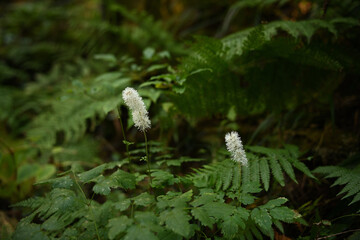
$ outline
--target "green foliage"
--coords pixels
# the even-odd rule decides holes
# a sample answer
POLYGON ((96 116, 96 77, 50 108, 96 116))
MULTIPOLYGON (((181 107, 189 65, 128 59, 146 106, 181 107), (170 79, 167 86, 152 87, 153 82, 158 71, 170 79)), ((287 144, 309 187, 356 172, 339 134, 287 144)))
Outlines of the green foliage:
POLYGON ((311 38, 316 37, 317 29, 324 29, 328 33, 338 36, 338 23, 350 27, 359 25, 358 20, 341 18, 329 21, 321 20, 309 20, 296 22, 284 21, 276 21, 245 30, 226 37, 222 41, 203 37, 196 37, 197 42, 192 45, 192 54, 182 60, 179 70, 173 83, 171 98, 179 111, 193 117, 207 116, 219 113, 225 115, 231 107, 235 107, 236 112, 247 114, 260 113, 266 110, 273 111, 280 111, 284 109, 290 109, 313 100, 321 101, 329 95, 340 82, 340 73, 343 69, 354 68, 357 64, 349 59, 344 59, 334 44, 325 44, 311 38), (288 33, 287 38, 278 34, 278 28, 288 33), (302 36, 305 36, 307 41, 303 41, 302 36), (197 103, 192 102, 196 97, 197 103))
POLYGON ((284 149, 274 149, 257 146, 246 147, 251 151, 247 153, 247 157, 249 160, 249 166, 240 168, 239 165, 230 160, 220 162, 209 165, 205 165, 202 169, 194 169, 195 173, 190 175, 189 177, 197 187, 205 187, 214 186, 216 190, 238 190, 241 178, 242 187, 245 195, 249 191, 255 191, 259 187, 261 183, 266 191, 269 190, 271 174, 281 186, 285 186, 284 171, 293 181, 297 182, 294 171, 294 167, 310 177, 315 178, 305 164, 298 160, 299 156, 298 149, 294 146, 289 145, 284 149), (241 175, 239 174, 241 169, 241 175))
MULTIPOLYGON (((339 7, 330 6, 328 14, 319 19, 322 1, 256 0, 235 1, 231 6, 221 1, 210 1, 211 9, 201 1, 183 1, 125 2, 121 5, 112 0, 71 2, 49 0, 42 3, 36 2, 0 3, 0 107, 0 199, 4 206, 0 212, 9 212, 6 205, 16 202, 13 207, 23 209, 23 217, 17 226, 12 239, 242 239, 273 239, 289 233, 296 228, 302 235, 311 234, 309 238, 329 235, 333 232, 311 232, 332 223, 321 215, 320 196, 315 202, 309 201, 297 210, 290 209, 302 204, 295 197, 313 184, 315 177, 301 159, 298 147, 286 144, 283 149, 254 146, 246 146, 248 166, 241 166, 221 154, 218 135, 229 129, 243 128, 245 139, 267 113, 274 112, 272 116, 286 114, 304 106, 311 108, 309 112, 317 112, 317 102, 334 108, 333 97, 336 90, 346 79, 359 76, 359 53, 356 46, 359 24, 356 12, 360 5, 351 1, 338 2, 339 7), (150 114, 152 129, 145 133, 152 141, 141 143, 144 136, 136 132, 131 114, 123 106, 121 92, 128 86, 138 89, 150 114), (290 190, 300 182, 299 193, 282 191, 296 201, 287 203, 287 199, 278 195, 291 179, 290 190), (184 41, 193 32, 200 33, 186 50, 184 41), (311 230, 301 227, 306 224, 299 213, 303 211, 312 223, 311 230), (153 6, 157 2, 165 5, 155 11, 153 6), (251 15, 251 11, 257 12, 253 22, 251 15), (244 18, 249 24, 240 25, 244 18), (230 35, 217 39, 231 31, 230 35), (225 16, 222 28, 220 21, 225 16)), ((352 207, 360 201, 359 168, 330 166, 317 168, 314 172, 325 174, 327 178, 338 178, 333 185, 346 185, 338 194, 351 199, 352 207)), ((307 134, 283 132, 280 128, 278 141, 284 144, 307 134)), ((346 232, 348 225, 340 223, 334 232, 346 232)), ((275 134, 269 134, 271 141, 276 138, 275 134)), ((266 140, 256 144, 267 146, 266 140)), ((355 110, 354 127, 358 117, 355 110)), ((278 146, 275 141, 268 146, 278 146)))
POLYGON ((334 166, 321 166, 312 171, 316 173, 324 174, 326 178, 337 178, 335 182, 332 185, 332 187, 339 185, 345 185, 341 191, 337 194, 340 195, 345 194, 342 198, 342 199, 346 198, 353 197, 352 201, 348 205, 353 204, 359 201, 360 201, 360 174, 359 176, 360 167, 358 166, 352 169, 344 168, 346 167, 334 166))
MULTIPOLYGON (((143 192, 139 194, 137 190, 143 183, 143 178, 138 178, 136 174, 125 171, 131 164, 128 160, 103 164, 89 170, 77 173, 70 171, 63 176, 40 182, 51 184, 53 189, 45 197, 28 199, 13 206, 31 208, 31 214, 20 221, 13 239, 20 239, 24 234, 35 235, 40 234, 38 230, 42 229, 44 237, 56 237, 65 238, 70 231, 80 238, 87 237, 94 238, 98 235, 102 239, 159 239, 177 239, 182 237, 189 239, 202 232, 204 227, 212 229, 216 226, 221 230, 221 236, 227 239, 232 239, 241 234, 248 238, 259 237, 263 234, 274 238, 273 224, 282 230, 281 222, 292 223, 300 217, 283 205, 287 200, 283 198, 274 199, 262 205, 253 205, 255 197, 251 194, 260 192, 259 184, 260 180, 259 172, 253 174, 254 164, 242 168, 242 182, 238 167, 232 162, 225 160, 213 165, 208 165, 185 178, 176 177, 169 171, 158 169, 152 170, 152 185, 157 194, 143 192), (107 198, 105 204, 100 204, 87 198, 83 189, 88 185, 92 186, 92 193, 103 195, 107 198), (193 187, 185 192, 169 190, 182 182, 193 187), (134 197, 126 197, 120 193, 121 189, 134 197), (225 202, 225 196, 232 200, 225 202)), ((285 158, 294 148, 276 150, 266 148, 254 147, 253 153, 249 153, 249 163, 260 159, 266 161, 269 153, 285 158)), ((179 163, 185 162, 182 158, 179 163)))

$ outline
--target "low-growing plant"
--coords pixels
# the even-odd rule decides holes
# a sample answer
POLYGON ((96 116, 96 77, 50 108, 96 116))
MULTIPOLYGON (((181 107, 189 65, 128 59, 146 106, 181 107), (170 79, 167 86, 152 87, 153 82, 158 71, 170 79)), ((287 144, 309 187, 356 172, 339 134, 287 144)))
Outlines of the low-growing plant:
POLYGON ((18 203, 13 206, 30 208, 29 214, 20 221, 12 239, 111 239, 221 239, 252 239, 267 236, 273 239, 275 231, 284 232, 283 223, 305 223, 300 214, 284 205, 288 199, 281 197, 263 203, 257 196, 263 189, 268 192, 271 173, 280 185, 285 186, 283 170, 296 182, 293 166, 312 177, 306 166, 298 160, 299 154, 295 146, 287 146, 283 149, 273 149, 262 147, 247 147, 246 154, 237 131, 228 133, 225 138, 227 148, 231 155, 223 160, 203 167, 185 175, 174 175, 176 168, 185 162, 204 160, 182 157, 174 160, 167 150, 153 142, 148 142, 146 132, 151 125, 145 105, 137 91, 127 87, 123 92, 123 100, 131 111, 134 124, 144 135, 145 144, 139 145, 145 148, 129 151, 130 142, 124 141, 127 146, 127 158, 102 164, 85 172, 73 167, 55 178, 38 182, 37 184, 49 184, 52 190, 42 197, 34 197, 18 203), (147 164, 140 164, 143 160, 147 164))

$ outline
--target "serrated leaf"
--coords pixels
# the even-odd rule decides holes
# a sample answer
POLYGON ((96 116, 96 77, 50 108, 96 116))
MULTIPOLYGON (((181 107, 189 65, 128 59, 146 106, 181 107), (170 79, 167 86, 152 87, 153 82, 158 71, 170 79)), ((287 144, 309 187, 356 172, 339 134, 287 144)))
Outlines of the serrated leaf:
POLYGON ((190 201, 192 197, 194 191, 190 190, 186 192, 177 197, 176 197, 171 201, 169 205, 173 207, 182 207, 186 206, 186 203, 190 201))
POLYGON ((100 176, 96 178, 96 182, 97 182, 93 187, 93 189, 94 193, 104 195, 108 195, 111 191, 111 187, 115 186, 114 185, 113 180, 108 178, 105 178, 104 176, 100 176))
POLYGON ((197 197, 195 200, 190 203, 192 206, 197 207, 202 205, 207 204, 214 201, 215 200, 217 195, 213 193, 205 193, 201 194, 201 196, 197 197))
POLYGON ((108 229, 109 228, 108 236, 110 240, 114 239, 117 236, 121 233, 124 232, 127 228, 129 226, 133 223, 133 220, 128 218, 127 216, 121 216, 119 217, 110 219, 108 224, 107 225, 108 229))
POLYGON ((258 208, 255 208, 251 213, 251 217, 257 225, 267 233, 270 233, 272 230, 272 226, 271 228, 272 222, 271 218, 269 214, 266 210, 258 208))
POLYGON ((184 237, 187 237, 190 233, 190 226, 189 221, 191 218, 185 211, 178 208, 174 208, 174 209, 162 212, 160 215, 160 221, 165 222, 166 228, 184 237))
POLYGON ((250 171, 251 175, 250 176, 251 182, 259 183, 260 185, 260 172, 259 159, 256 157, 249 161, 250 163, 250 171))
POLYGON ((208 214, 210 216, 214 217, 218 219, 222 219, 224 216, 228 216, 232 214, 235 209, 235 207, 221 202, 213 202, 206 204, 204 206, 200 207, 205 210, 208 214))
POLYGON ((237 166, 236 164, 233 169, 233 175, 232 184, 232 188, 233 190, 237 190, 240 189, 240 185, 241 175, 239 168, 238 164, 237 166))
POLYGON ((12 238, 12 239, 17 240, 32 239, 43 240, 50 240, 50 238, 49 237, 45 235, 45 233, 41 231, 40 226, 35 224, 25 224, 20 222, 17 226, 16 230, 13 235, 12 238))
POLYGON ((117 165, 111 164, 106 163, 101 165, 100 165, 92 169, 79 174, 78 175, 80 181, 85 182, 85 183, 90 181, 95 178, 101 175, 104 170, 112 168, 116 166, 117 165))
POLYGON ((179 235, 171 231, 167 230, 164 231, 160 232, 159 232, 157 236, 159 240, 182 240, 183 238, 179 235))
POLYGON ((120 187, 124 189, 134 189, 135 187, 136 181, 136 177, 132 174, 126 172, 119 169, 111 175, 109 177, 99 176, 97 178, 90 180, 96 182, 96 183, 93 188, 93 191, 98 194, 104 195, 108 195, 110 193, 111 189, 111 188, 115 188, 120 187))
POLYGON ((288 201, 289 200, 283 197, 279 197, 281 198, 273 199, 269 201, 265 204, 261 206, 261 208, 270 209, 277 207, 282 205, 288 201))
POLYGON ((225 174, 222 174, 223 185, 222 188, 224 191, 229 188, 230 185, 232 180, 233 175, 233 171, 231 171, 231 168, 227 169, 228 168, 223 168, 227 171, 226 172, 225 174))
POLYGON ((285 186, 284 176, 283 175, 281 167, 274 155, 273 155, 269 157, 269 159, 271 170, 275 179, 279 182, 281 186, 285 186))
POLYGON ((226 218, 225 219, 221 224, 221 231, 225 238, 230 238, 230 239, 235 237, 238 231, 238 224, 237 224, 232 216, 226 218))
POLYGON ((143 226, 133 225, 127 230, 127 234, 125 235, 124 240, 142 240, 146 239, 151 240, 158 240, 158 239, 154 233, 153 233, 147 228, 143 226))
POLYGON ((282 223, 278 220, 274 220, 274 223, 277 228, 283 233, 284 233, 284 229, 282 223))
POLYGON ((157 197, 157 205, 159 209, 164 209, 168 207, 176 207, 180 208, 185 207, 187 206, 187 202, 191 200, 192 194, 192 190, 189 190, 189 191, 182 194, 181 194, 178 192, 174 192, 170 191, 165 195, 161 195, 157 197))
POLYGON ((212 226, 215 222, 214 218, 211 218, 204 209, 200 208, 195 208, 191 210, 191 212, 195 219, 198 219, 201 223, 201 224, 205 226, 212 227, 212 226))
POLYGON ((153 176, 152 185, 150 186, 157 188, 163 188, 165 184, 166 185, 172 185, 179 182, 179 179, 175 178, 174 175, 168 172, 161 170, 153 170, 151 174, 152 178, 153 176))
POLYGON ((69 175, 61 177, 52 179, 51 179, 40 181, 34 184, 36 185, 41 184, 45 184, 49 183, 53 185, 51 186, 54 188, 65 188, 69 189, 74 185, 74 181, 71 179, 69 175))
POLYGON ((305 164, 296 159, 292 159, 291 161, 292 161, 294 167, 301 171, 306 175, 311 178, 316 179, 316 178, 306 166, 305 164))
POLYGON ((295 216, 294 212, 290 209, 286 207, 275 207, 277 208, 270 209, 269 214, 275 219, 290 223, 293 222, 295 216))
POLYGON ((143 206, 147 206, 155 202, 154 196, 149 194, 150 193, 144 192, 146 193, 143 193, 131 199, 133 200, 135 205, 143 206))
POLYGON ((289 162, 288 160, 281 156, 281 157, 278 158, 280 164, 285 171, 294 182, 298 183, 296 179, 294 171, 292 166, 289 162))
POLYGON ((117 210, 121 211, 125 211, 130 206, 131 202, 131 200, 129 199, 125 199, 119 202, 116 202, 115 205, 114 205, 117 210))

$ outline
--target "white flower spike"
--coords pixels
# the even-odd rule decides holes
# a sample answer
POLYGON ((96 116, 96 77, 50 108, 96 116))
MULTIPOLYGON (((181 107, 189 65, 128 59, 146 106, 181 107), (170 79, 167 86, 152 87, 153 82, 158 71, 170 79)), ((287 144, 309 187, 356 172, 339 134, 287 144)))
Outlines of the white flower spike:
POLYGON ((151 122, 148 116, 148 112, 142 99, 136 90, 132 88, 128 87, 122 92, 122 96, 125 103, 129 108, 132 112, 132 115, 135 126, 141 131, 144 132, 151 127, 151 122))
POLYGON ((237 132, 233 131, 234 132, 227 133, 225 136, 226 145, 227 149, 231 154, 232 160, 236 162, 240 162, 242 165, 247 166, 248 161, 245 153, 241 139, 237 132))

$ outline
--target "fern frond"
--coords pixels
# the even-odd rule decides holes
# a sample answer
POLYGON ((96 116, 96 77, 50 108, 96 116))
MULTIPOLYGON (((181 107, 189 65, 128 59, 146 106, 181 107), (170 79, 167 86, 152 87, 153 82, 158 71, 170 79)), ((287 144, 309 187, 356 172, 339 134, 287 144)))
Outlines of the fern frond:
MULTIPOLYGON (((288 149, 274 149, 256 146, 247 147, 248 151, 247 155, 249 167, 241 167, 241 180, 242 190, 244 194, 251 192, 257 192, 257 186, 260 185, 260 179, 265 190, 268 191, 270 184, 270 180, 271 174, 281 186, 285 186, 284 172, 288 174, 291 179, 296 182, 295 174, 293 168, 294 167, 298 169, 308 176, 314 178, 309 169, 303 163, 298 160, 298 154, 292 146, 287 146, 288 149)), ((222 190, 224 191, 229 190, 238 191, 240 182, 240 170, 239 165, 229 160, 223 160, 225 161, 203 166, 203 168, 194 170, 195 172, 188 176, 194 183, 198 187, 214 187, 217 191, 222 190)))
POLYGON ((87 121, 95 122, 105 117, 109 111, 115 109, 122 101, 120 96, 122 91, 129 83, 130 79, 119 72, 114 72, 101 75, 94 79, 87 85, 80 82, 73 82, 74 88, 66 89, 59 93, 58 98, 51 102, 51 110, 44 112, 37 117, 35 119, 27 133, 29 139, 37 143, 40 148, 48 148, 52 146, 56 143, 58 135, 63 133, 65 143, 77 140, 84 135, 87 128, 87 121))
MULTIPOLYGON (((336 37, 338 35, 337 24, 341 23, 350 26, 357 26, 360 24, 359 20, 351 18, 337 18, 329 21, 317 19, 306 20, 294 22, 295 21, 274 21, 267 24, 263 24, 262 26, 264 30, 264 39, 269 40, 278 34, 278 30, 282 30, 286 32, 291 36, 295 38, 298 38, 302 36, 305 36, 308 42, 309 42, 318 29, 325 29, 336 37)), ((224 47, 231 49, 231 54, 235 55, 238 54, 242 54, 245 42, 248 37, 256 26, 230 35, 226 37, 222 40, 224 47)))
POLYGON ((324 167, 319 167, 312 171, 316 173, 324 174, 326 178, 337 178, 335 182, 332 184, 332 188, 334 186, 341 185, 345 185, 342 190, 337 194, 340 195, 344 194, 345 195, 341 198, 343 199, 351 197, 353 197, 353 198, 349 205, 354 203, 360 201, 360 168, 358 165, 357 167, 353 169, 349 169, 344 167, 336 166, 322 166, 324 167))
MULTIPOLYGON (((333 34, 337 33, 336 22, 321 20, 310 20, 299 22, 292 22, 280 21, 258 26, 220 40, 208 38, 197 38, 197 42, 192 46, 190 55, 182 60, 178 74, 172 78, 177 80, 173 80, 173 91, 170 96, 179 111, 191 117, 207 116, 220 113, 225 115, 233 106, 237 112, 250 114, 262 112, 267 109, 271 111, 279 111, 283 109, 293 108, 299 104, 308 102, 314 99, 321 99, 320 95, 325 95, 339 84, 339 79, 334 72, 339 72, 346 68, 351 61, 344 59, 332 50, 333 46, 329 44, 324 48, 324 43, 318 43, 309 39, 321 28, 333 34), (278 28, 290 32, 290 37, 280 37, 276 35, 278 28), (306 43, 299 36, 305 36, 310 40, 306 43), (326 82, 322 81, 324 74, 328 76, 326 82), (193 99, 197 100, 195 104, 193 99)), ((351 26, 357 25, 359 21, 348 19, 348 21, 337 19, 351 26)))

